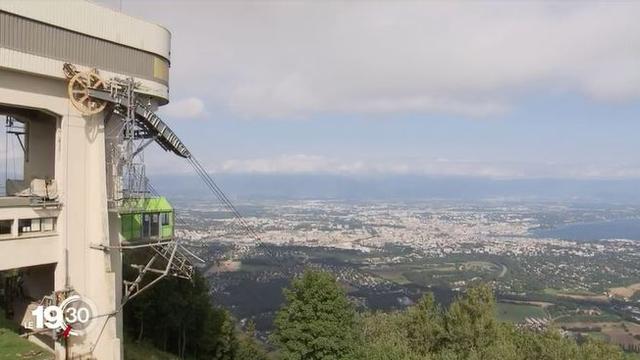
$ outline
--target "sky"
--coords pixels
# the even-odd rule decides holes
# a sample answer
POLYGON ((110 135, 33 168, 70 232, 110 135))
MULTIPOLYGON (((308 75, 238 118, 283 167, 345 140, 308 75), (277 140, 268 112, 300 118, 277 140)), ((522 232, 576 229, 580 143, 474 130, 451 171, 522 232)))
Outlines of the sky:
MULTIPOLYGON (((288 2, 103 0, 99 2, 127 13, 166 26, 172 32, 171 102, 159 112, 205 166, 215 173, 283 174, 396 175, 462 176, 495 178, 640 179, 640 2, 450 2, 426 1, 288 2)), ((152 151, 145 154, 149 173, 179 173, 188 171, 184 164, 170 154, 152 151)))

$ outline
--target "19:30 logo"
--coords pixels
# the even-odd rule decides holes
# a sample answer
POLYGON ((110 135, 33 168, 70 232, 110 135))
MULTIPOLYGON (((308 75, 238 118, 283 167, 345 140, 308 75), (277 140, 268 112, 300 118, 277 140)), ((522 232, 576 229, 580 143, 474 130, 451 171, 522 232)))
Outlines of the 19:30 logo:
POLYGON ((58 330, 63 331, 65 337, 72 335, 77 336, 85 334, 89 328, 96 314, 92 303, 78 295, 72 295, 66 299, 59 305, 53 305, 45 307, 41 305, 32 311, 32 314, 35 318, 35 329, 45 329, 58 330))

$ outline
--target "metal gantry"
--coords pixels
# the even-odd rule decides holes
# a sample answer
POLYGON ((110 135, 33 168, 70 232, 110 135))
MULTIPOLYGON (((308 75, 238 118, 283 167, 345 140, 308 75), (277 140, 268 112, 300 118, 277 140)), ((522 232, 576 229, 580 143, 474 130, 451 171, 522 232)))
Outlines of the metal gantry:
MULTIPOLYGON (((143 150, 152 142, 158 142, 165 149, 184 157, 188 152, 166 125, 153 113, 147 99, 136 91, 139 85, 132 78, 104 81, 95 69, 89 72, 78 72, 72 64, 65 64, 64 71, 69 81, 68 92, 72 104, 85 115, 93 115, 107 110, 105 121, 107 133, 108 200, 110 212, 135 211, 142 199, 158 194, 152 194, 146 175, 143 150)), ((193 271, 192 259, 201 260, 182 245, 178 239, 174 237, 170 239, 155 240, 151 239, 133 242, 123 241, 118 246, 97 244, 91 247, 105 251, 128 251, 146 249, 148 258, 140 264, 131 264, 132 268, 137 270, 137 276, 131 281, 124 281, 124 292, 121 304, 125 303, 167 276, 191 279, 193 271)))
MULTIPOLYGON (((88 72, 78 72, 72 64, 65 64, 63 70, 69 81, 68 90, 71 103, 85 115, 92 115, 104 111, 108 112, 105 122, 113 122, 110 127, 113 131, 109 136, 111 144, 109 165, 112 183, 110 187, 110 208, 116 211, 126 209, 142 197, 148 196, 153 189, 148 182, 144 169, 143 151, 150 143, 156 143, 165 150, 185 159, 213 195, 228 209, 243 231, 251 237, 258 244, 262 244, 259 236, 205 169, 171 129, 154 113, 149 97, 141 94, 137 91, 139 85, 132 78, 103 80, 95 69, 88 72)), ((125 282, 125 293, 123 303, 135 296, 164 277, 169 275, 190 278, 193 270, 189 258, 203 261, 179 243, 178 238, 167 241, 158 241, 142 244, 138 243, 134 244, 123 243, 117 247, 100 245, 96 247, 104 249, 135 249, 144 247, 152 249, 154 253, 145 265, 134 265, 139 274, 134 281, 125 282), (145 284, 144 278, 150 273, 158 276, 145 284), (158 262, 165 266, 156 269, 158 262)))

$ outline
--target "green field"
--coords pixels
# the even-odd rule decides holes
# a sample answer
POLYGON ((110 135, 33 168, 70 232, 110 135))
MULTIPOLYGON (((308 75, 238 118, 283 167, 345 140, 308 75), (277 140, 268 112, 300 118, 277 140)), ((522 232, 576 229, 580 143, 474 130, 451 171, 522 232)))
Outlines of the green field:
POLYGON ((520 322, 524 321, 528 317, 537 317, 539 318, 547 316, 546 311, 542 308, 538 306, 532 305, 517 304, 507 303, 498 303, 496 309, 496 314, 498 319, 502 321, 509 322, 520 322))
POLYGON ((572 296, 589 297, 600 296, 602 295, 591 292, 579 289, 561 289, 545 288, 543 293, 556 296, 572 296))
POLYGON ((273 270, 277 270, 277 267, 271 266, 273 265, 263 264, 251 264, 242 263, 240 266, 240 271, 251 272, 256 272, 273 270))
POLYGON ((585 332, 587 333, 582 333, 589 337, 593 339, 601 341, 608 342, 610 341, 610 339, 607 335, 602 333, 603 332, 585 332))
POLYGON ((614 314, 605 313, 600 315, 571 314, 557 317, 553 319, 557 323, 563 323, 586 322, 617 322, 622 320, 620 317, 614 314))
POLYGON ((403 285, 411 283, 408 279, 404 276, 402 271, 390 270, 384 271, 386 270, 379 270, 374 272, 374 274, 384 279, 398 284, 403 285))
POLYGON ((424 286, 435 285, 449 286, 459 281, 467 282, 474 281, 487 281, 498 276, 502 268, 492 263, 476 261, 474 262, 465 262, 452 264, 450 263, 444 263, 433 266, 427 266, 402 273, 409 281, 415 284, 424 286))
POLYGON ((396 264, 388 266, 373 266, 366 268, 372 273, 386 280, 402 285, 413 283, 421 285, 429 285, 430 281, 422 281, 421 277, 425 274, 429 277, 429 274, 438 274, 440 276, 446 276, 450 273, 456 273, 457 271, 455 264, 449 263, 418 263, 420 264, 410 263, 406 264, 396 264))
POLYGON ((499 270, 500 268, 495 264, 490 262, 482 261, 469 261, 461 264, 461 268, 467 270, 471 271, 488 272, 494 272, 499 270))

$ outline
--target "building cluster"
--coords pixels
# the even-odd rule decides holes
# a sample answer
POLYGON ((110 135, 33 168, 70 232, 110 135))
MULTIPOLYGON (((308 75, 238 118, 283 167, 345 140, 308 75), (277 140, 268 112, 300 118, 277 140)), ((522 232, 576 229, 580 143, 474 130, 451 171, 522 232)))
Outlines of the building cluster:
MULTIPOLYGON (((262 242, 277 245, 313 246, 370 251, 392 245, 408 247, 426 256, 445 256, 453 254, 474 254, 525 256, 562 256, 593 257, 603 253, 628 251, 630 246, 635 248, 635 242, 622 240, 603 242, 582 242, 540 237, 536 235, 535 229, 553 226, 546 219, 549 215, 543 210, 526 208, 519 204, 512 207, 436 206, 421 204, 390 203, 386 204, 354 204, 315 200, 293 203, 281 203, 264 206, 260 214, 246 217, 247 223, 257 231, 262 242)), ((191 242, 214 241, 249 244, 255 242, 235 219, 225 216, 223 208, 195 206, 182 212, 189 226, 176 230, 179 236, 191 242)), ((581 220, 571 218, 572 214, 569 210, 564 221, 581 220)), ((580 214, 591 219, 593 214, 580 214)))

